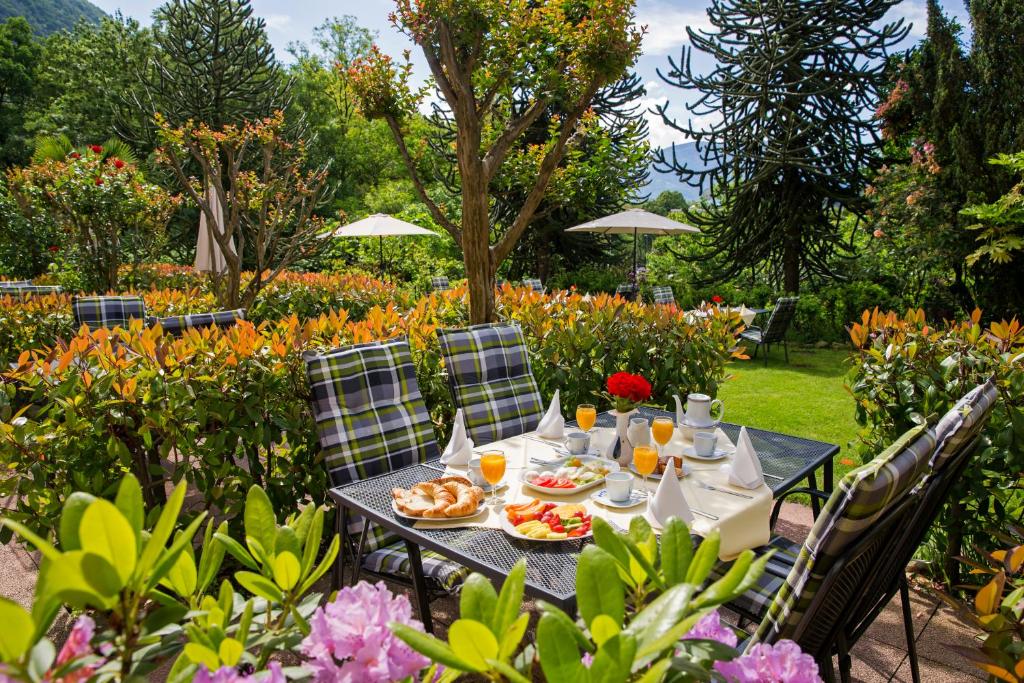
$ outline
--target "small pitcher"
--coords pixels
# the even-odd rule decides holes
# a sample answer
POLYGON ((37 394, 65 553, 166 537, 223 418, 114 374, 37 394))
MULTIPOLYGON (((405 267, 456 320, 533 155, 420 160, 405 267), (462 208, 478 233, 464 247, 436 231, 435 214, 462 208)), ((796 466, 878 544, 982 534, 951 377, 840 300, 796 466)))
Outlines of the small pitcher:
POLYGON ((712 398, 706 394, 692 393, 687 396, 687 403, 685 415, 686 422, 691 426, 703 428, 715 425, 724 418, 724 406, 721 400, 712 398), (712 417, 712 413, 717 403, 718 410, 717 417, 712 417))

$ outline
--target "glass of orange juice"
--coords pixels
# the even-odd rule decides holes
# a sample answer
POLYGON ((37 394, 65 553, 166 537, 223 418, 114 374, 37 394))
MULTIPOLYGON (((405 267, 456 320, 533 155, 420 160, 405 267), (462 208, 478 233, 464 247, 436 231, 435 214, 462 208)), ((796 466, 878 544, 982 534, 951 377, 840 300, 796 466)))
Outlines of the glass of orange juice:
POLYGON ((637 472, 643 477, 644 491, 645 495, 650 496, 647 486, 647 478, 656 468, 658 461, 658 451, 649 446, 636 446, 633 451, 633 465, 637 472))
POLYGON ((596 421, 597 414, 596 407, 592 404, 579 404, 576 410, 576 419, 578 427, 588 433, 593 427, 596 421))
POLYGON ((651 424, 652 436, 659 446, 659 455, 663 452, 663 448, 672 438, 675 429, 674 420, 668 417, 655 417, 651 424))
POLYGON ((506 459, 503 451, 497 450, 491 450, 483 452, 480 459, 481 474, 487 483, 491 485, 491 502, 493 505, 496 501, 495 494, 497 485, 502 479, 505 473, 506 467, 506 459))

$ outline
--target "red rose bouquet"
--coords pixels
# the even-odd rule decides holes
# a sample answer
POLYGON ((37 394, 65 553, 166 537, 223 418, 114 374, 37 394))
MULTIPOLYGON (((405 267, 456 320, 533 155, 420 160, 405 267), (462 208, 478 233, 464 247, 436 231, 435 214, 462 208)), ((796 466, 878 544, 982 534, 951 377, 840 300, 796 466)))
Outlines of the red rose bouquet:
POLYGON ((606 384, 607 395, 614 404, 616 410, 623 413, 631 411, 650 398, 652 389, 651 384, 641 375, 624 372, 618 372, 609 377, 606 384))

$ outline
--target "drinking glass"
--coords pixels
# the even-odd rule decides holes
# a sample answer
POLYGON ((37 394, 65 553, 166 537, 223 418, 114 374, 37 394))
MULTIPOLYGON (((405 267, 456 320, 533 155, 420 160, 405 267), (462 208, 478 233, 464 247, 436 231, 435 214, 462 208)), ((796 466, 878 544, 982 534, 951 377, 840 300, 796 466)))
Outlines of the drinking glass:
POLYGON ((503 451, 497 450, 491 450, 483 453, 480 458, 481 473, 485 481, 491 485, 491 504, 495 504, 495 496, 497 484, 501 481, 505 473, 506 465, 506 459, 503 451))
POLYGON ((588 433, 593 427, 596 421, 597 414, 596 407, 592 404, 580 404, 576 410, 576 420, 579 428, 588 433))
POLYGON ((637 472, 643 477, 644 494, 650 498, 650 493, 647 488, 647 478, 656 468, 658 461, 658 451, 649 446, 636 446, 633 451, 633 465, 637 472))
POLYGON ((673 419, 668 417, 655 417, 651 424, 652 436, 659 446, 659 457, 663 452, 663 448, 672 438, 675 427, 673 419))

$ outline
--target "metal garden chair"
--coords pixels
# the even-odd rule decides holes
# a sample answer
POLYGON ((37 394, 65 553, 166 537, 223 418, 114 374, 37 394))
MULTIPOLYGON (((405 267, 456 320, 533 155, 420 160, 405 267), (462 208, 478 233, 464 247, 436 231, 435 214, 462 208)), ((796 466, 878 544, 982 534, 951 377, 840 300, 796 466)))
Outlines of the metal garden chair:
POLYGON ((674 293, 670 286, 654 286, 652 289, 653 300, 655 304, 666 305, 675 304, 674 293))
POLYGON ((534 291, 540 293, 544 293, 545 289, 541 280, 534 278, 524 278, 522 281, 522 286, 528 287, 534 291))
POLYGON ((464 328, 438 329, 437 333, 455 405, 463 410, 468 434, 476 444, 481 445, 529 432, 536 428, 544 409, 538 386, 532 372, 524 336, 519 326, 512 324, 485 324, 464 328))
POLYGON ((77 296, 72 299, 72 308, 76 326, 87 325, 92 329, 104 327, 127 326, 130 320, 137 319, 145 321, 146 317, 145 303, 141 297, 135 296, 77 296))
MULTIPOLYGON (((374 342, 336 349, 325 354, 307 353, 303 355, 312 395, 311 404, 316 422, 321 452, 333 486, 337 487, 439 457, 432 422, 420 392, 408 343, 401 339, 385 342, 374 342)), ((433 594, 452 592, 468 574, 468 569, 431 551, 424 551, 367 520, 351 515, 343 508, 337 516, 337 530, 344 540, 333 577, 335 587, 339 586, 346 553, 353 562, 353 585, 362 571, 397 579, 404 583, 414 583, 412 557, 420 556, 428 589, 433 594)))
POLYGON ((768 355, 772 344, 781 343, 784 348, 786 361, 788 364, 788 345, 785 337, 794 316, 799 297, 781 297, 777 302, 766 325, 762 328, 758 326, 751 326, 745 329, 740 335, 741 339, 755 344, 754 359, 761 346, 765 346, 764 363, 767 367, 768 355))
POLYGON ((636 299, 637 291, 636 285, 629 283, 620 283, 616 288, 615 294, 622 297, 628 301, 632 301, 636 299))
POLYGON ((449 291, 451 287, 449 280, 446 276, 431 277, 431 289, 436 292, 449 291))

